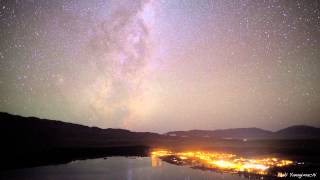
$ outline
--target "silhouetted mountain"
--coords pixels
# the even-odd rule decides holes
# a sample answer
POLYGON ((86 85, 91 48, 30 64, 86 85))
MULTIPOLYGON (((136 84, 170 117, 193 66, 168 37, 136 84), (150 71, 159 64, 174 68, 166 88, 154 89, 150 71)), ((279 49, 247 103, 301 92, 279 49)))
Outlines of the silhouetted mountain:
POLYGON ((300 125, 296 125, 298 126, 293 126, 283 129, 280 130, 274 133, 274 136, 279 138, 288 139, 305 139, 316 138, 320 138, 320 128, 318 128, 310 126, 300 125))
POLYGON ((320 128, 313 127, 309 126, 304 126, 293 126, 280 130, 276 132, 269 131, 257 128, 237 128, 233 129, 215 130, 201 130, 179 131, 173 131, 165 134, 171 136, 184 137, 203 137, 212 138, 235 139, 309 139, 320 138, 320 128))
POLYGON ((32 117, 27 117, 29 118, 4 113, 0 113, 0 133, 3 145, 6 145, 11 147, 22 146, 30 148, 36 147, 37 148, 41 147, 45 148, 54 147, 98 147, 129 145, 144 145, 149 143, 155 138, 159 138, 161 135, 155 133, 143 132, 133 132, 122 129, 103 129, 95 127, 91 127, 75 124, 58 121, 41 119, 32 117))
POLYGON ((213 136, 215 136, 221 138, 257 138, 266 137, 270 136, 270 132, 271 134, 272 132, 265 130, 257 128, 238 128, 234 129, 218 130, 217 130, 213 132, 213 136))
POLYGON ((191 137, 200 137, 215 138, 234 139, 253 138, 259 138, 270 137, 272 134, 272 132, 257 128, 237 128, 233 129, 215 130, 200 130, 180 131, 175 131, 166 133, 167 135, 172 136, 191 137))
POLYGON ((162 135, 146 132, 133 132, 122 129, 103 129, 58 121, 35 118, 36 117, 23 117, 0 112, 0 133, 1 151, 0 155, 3 163, 0 164, 0 170, 4 168, 9 168, 35 166, 47 164, 68 162, 77 159, 101 157, 113 155, 136 156, 144 156, 148 154, 149 146, 157 142, 154 140, 161 140, 162 135))
MULTIPOLYGON (((52 120, 41 119, 33 117, 24 117, 13 115, 6 113, 0 113, 0 137, 2 141, 2 144, 12 147, 22 146, 31 148, 34 147, 38 148, 41 147, 45 148, 52 147, 101 147, 131 145, 149 145, 160 139, 169 138, 156 133, 144 132, 133 132, 123 129, 104 129, 52 120)), ((241 128, 218 130, 204 130, 174 131, 165 134, 171 136, 184 137, 211 138, 226 139, 280 139, 299 139, 303 138, 307 139, 314 138, 320 138, 320 128, 300 125, 302 126, 293 126, 274 132, 269 131, 257 128, 241 128)))

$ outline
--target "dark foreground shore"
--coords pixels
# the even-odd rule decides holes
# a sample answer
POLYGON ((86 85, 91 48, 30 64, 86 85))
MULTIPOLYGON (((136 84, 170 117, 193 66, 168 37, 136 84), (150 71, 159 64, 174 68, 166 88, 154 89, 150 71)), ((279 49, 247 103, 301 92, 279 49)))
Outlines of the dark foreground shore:
POLYGON ((77 160, 89 159, 106 157, 111 156, 149 156, 149 147, 145 146, 123 146, 121 147, 104 147, 92 148, 94 147, 88 148, 54 148, 45 150, 37 151, 38 150, 30 151, 25 151, 22 149, 18 152, 2 152, 1 159, 0 170, 14 169, 21 168, 40 166, 47 165, 68 163, 72 161, 77 160))

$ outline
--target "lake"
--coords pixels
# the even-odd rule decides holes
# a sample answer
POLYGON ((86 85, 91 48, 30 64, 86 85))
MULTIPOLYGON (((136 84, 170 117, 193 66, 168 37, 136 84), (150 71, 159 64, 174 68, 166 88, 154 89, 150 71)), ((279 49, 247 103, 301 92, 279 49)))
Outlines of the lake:
POLYGON ((210 171, 206 171, 195 169, 185 166, 178 166, 164 162, 157 158, 143 157, 130 158, 124 157, 109 157, 106 159, 101 158, 97 159, 81 160, 72 162, 67 164, 53 165, 5 171, 0 173, 0 179, 21 180, 110 180, 162 180, 166 179, 175 180, 188 180, 194 179, 196 180, 215 179, 231 180, 244 179, 239 176, 225 173, 217 173, 210 171))

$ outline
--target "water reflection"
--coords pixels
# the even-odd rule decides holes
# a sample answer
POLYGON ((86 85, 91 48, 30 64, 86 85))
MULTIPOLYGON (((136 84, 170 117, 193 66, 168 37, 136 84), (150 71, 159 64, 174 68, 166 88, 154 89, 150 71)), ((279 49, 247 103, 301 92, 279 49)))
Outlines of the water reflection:
POLYGON ((184 180, 188 179, 193 180, 202 180, 213 179, 217 180, 221 179, 226 180, 237 180, 242 179, 241 177, 232 175, 192 169, 184 166, 178 166, 164 162, 154 157, 139 157, 135 158, 117 157, 109 157, 106 159, 95 159, 76 161, 72 163, 58 165, 54 165, 6 171, 0 172, 0 179, 7 180, 57 180, 55 179, 64 180, 109 180, 107 179, 116 180, 167 180, 165 179, 174 180, 184 180))
POLYGON ((151 167, 158 167, 162 166, 162 162, 159 158, 159 157, 155 155, 151 155, 151 167))

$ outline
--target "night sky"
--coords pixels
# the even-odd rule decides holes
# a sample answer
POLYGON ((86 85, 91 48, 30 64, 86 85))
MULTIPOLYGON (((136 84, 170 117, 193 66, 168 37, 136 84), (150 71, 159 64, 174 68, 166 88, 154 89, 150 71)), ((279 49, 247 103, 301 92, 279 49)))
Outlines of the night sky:
POLYGON ((157 1, 107 0, 0 0, 0 111, 25 116, 34 116, 105 128, 125 128, 136 131, 147 131, 164 132, 173 130, 235 128, 239 127, 257 127, 272 130, 276 130, 293 125, 302 124, 320 126, 320 1, 281 0, 265 1, 261 0, 249 1, 161 0, 157 1))

